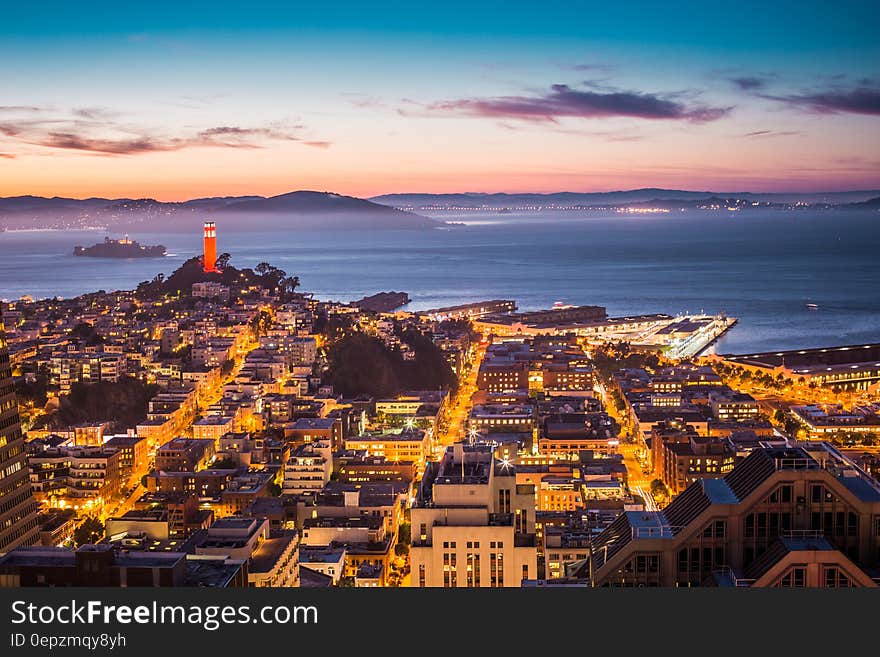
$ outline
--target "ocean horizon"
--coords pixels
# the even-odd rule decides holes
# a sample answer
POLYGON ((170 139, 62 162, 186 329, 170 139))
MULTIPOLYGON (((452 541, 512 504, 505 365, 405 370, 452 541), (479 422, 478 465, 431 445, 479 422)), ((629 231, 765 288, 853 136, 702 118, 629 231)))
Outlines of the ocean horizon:
MULTIPOLYGON (((226 231, 218 222, 218 252, 230 252, 234 266, 251 267, 264 260, 300 278, 301 290, 322 299, 349 301, 382 291, 408 292, 412 302, 404 308, 416 310, 496 298, 514 299, 522 310, 546 309, 556 303, 603 305, 611 316, 653 313, 724 313, 739 319, 739 323, 715 345, 716 352, 728 353, 880 342, 880 295, 876 294, 880 275, 880 224, 875 216, 862 214, 776 213, 767 216, 703 215, 644 217, 563 214, 446 216, 442 219, 464 224, 446 229, 422 231, 371 230, 258 232, 226 231)), ((130 289, 161 272, 167 275, 188 258, 201 253, 201 235, 178 233, 128 233, 143 244, 163 244, 169 251, 164 258, 118 260, 74 257, 74 245, 88 246, 114 233, 97 230, 71 231, 8 231, 0 234, 0 298, 74 296, 96 290, 130 289)))

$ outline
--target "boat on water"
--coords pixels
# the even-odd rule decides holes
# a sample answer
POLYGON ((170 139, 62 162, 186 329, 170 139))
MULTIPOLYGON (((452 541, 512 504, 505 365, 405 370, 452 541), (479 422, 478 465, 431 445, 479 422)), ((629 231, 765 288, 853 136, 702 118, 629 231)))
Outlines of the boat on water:
POLYGON ((136 241, 129 239, 127 235, 123 238, 115 241, 106 236, 103 242, 89 247, 75 246, 73 254, 77 256, 108 258, 133 258, 162 257, 166 255, 166 247, 162 245, 150 246, 141 245, 136 241))
POLYGON ((807 303, 806 306, 808 309, 815 310, 819 308, 818 304, 812 303, 807 303))

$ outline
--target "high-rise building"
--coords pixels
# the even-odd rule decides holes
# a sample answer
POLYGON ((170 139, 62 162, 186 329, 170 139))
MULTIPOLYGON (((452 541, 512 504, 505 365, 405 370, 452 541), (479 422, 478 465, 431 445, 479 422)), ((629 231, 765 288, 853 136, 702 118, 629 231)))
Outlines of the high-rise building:
POLYGON ((495 459, 491 446, 457 444, 448 447, 441 462, 429 462, 411 510, 412 543, 411 547, 412 587, 520 587, 522 581, 537 578, 537 554, 535 524, 535 484, 516 484, 516 467, 495 459))
POLYGON ((880 562, 880 484, 829 443, 819 443, 793 447, 757 448, 723 477, 697 479, 661 511, 626 511, 592 541, 590 572, 593 586, 876 587, 880 581, 876 571, 880 562))
POLYGON ((203 268, 205 272, 217 272, 216 263, 217 258, 216 241, 216 228, 214 222, 204 222, 203 268))
POLYGON ((1 309, 0 312, 0 554, 22 545, 31 545, 37 542, 39 535, 37 516, 37 505, 32 494, 17 405, 12 378, 1 309))

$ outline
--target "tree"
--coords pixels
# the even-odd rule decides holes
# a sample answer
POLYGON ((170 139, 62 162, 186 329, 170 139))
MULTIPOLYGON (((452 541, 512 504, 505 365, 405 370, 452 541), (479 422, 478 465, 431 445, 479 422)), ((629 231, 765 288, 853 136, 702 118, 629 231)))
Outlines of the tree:
POLYGON ((411 542, 411 523, 401 523, 398 530, 398 543, 402 543, 408 546, 411 542))
POLYGON ((231 256, 229 253, 224 252, 218 256, 215 262, 215 267, 221 271, 225 270, 228 267, 231 256))
POLYGON ((235 361, 232 359, 228 359, 223 362, 221 369, 221 376, 225 377, 229 376, 233 371, 235 366, 235 361))
POLYGON ((669 497, 669 491, 666 485, 661 479, 657 478, 652 481, 650 487, 651 494, 656 498, 664 500, 669 497))
POLYGON ((98 543, 104 536, 104 525, 96 516, 88 516, 75 530, 73 536, 74 543, 78 547, 82 545, 98 543))

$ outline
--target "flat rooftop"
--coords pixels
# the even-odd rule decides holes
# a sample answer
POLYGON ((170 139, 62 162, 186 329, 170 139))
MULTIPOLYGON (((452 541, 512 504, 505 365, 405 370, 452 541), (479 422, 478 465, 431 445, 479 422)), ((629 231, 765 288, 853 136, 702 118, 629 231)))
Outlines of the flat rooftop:
POLYGON ((273 532, 270 537, 262 541, 256 550, 252 554, 248 569, 253 573, 263 573, 271 571, 285 552, 296 539, 296 533, 293 531, 285 532, 273 532))
POLYGON ((867 344, 770 352, 761 352, 749 354, 733 354, 721 356, 726 360, 754 366, 772 368, 783 366, 788 369, 793 369, 844 366, 853 365, 880 366, 880 342, 867 344))

